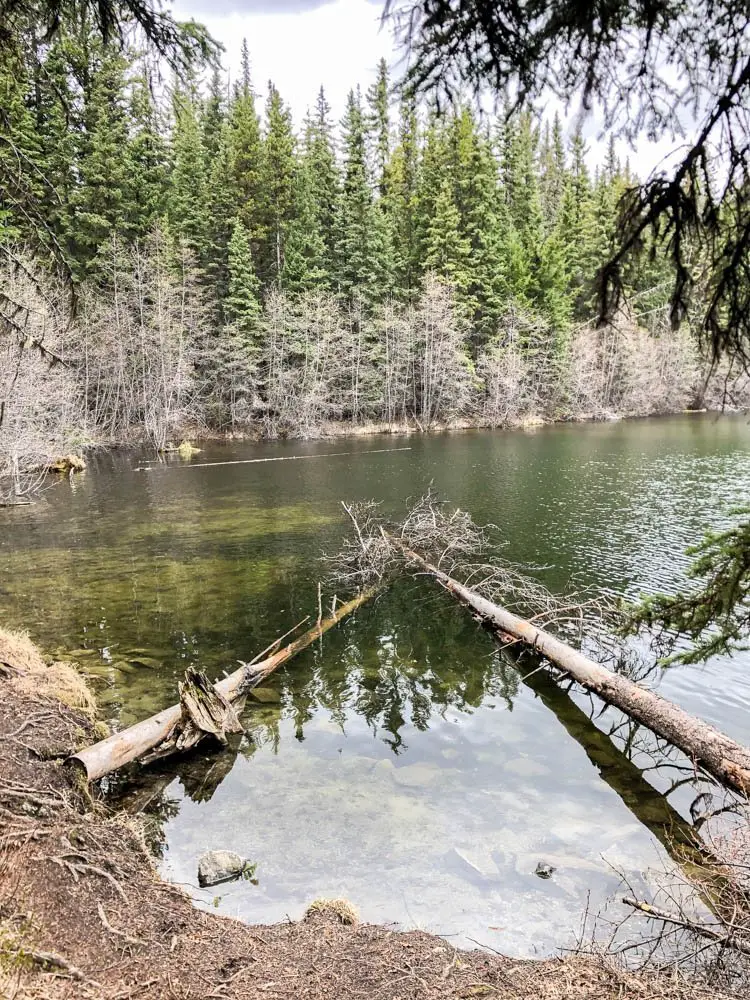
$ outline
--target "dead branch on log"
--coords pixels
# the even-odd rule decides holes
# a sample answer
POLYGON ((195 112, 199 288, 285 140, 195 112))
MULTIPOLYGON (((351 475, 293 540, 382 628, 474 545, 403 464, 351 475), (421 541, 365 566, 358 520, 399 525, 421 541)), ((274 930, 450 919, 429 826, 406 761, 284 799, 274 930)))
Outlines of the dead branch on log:
POLYGON ((637 900, 631 897, 623 897, 622 902, 651 918, 669 924, 681 927, 701 937, 709 939, 722 947, 727 947, 740 952, 745 955, 750 955, 750 940, 715 928, 687 918, 677 914, 667 912, 644 901, 637 900))
POLYGON ((227 744, 227 734, 244 732, 237 713, 244 702, 244 697, 237 698, 234 705, 208 679, 205 673, 188 667, 184 679, 179 685, 181 716, 180 721, 168 738, 151 754, 144 757, 144 763, 177 752, 184 752, 192 748, 205 736, 213 736, 222 746, 227 744))
MULTIPOLYGON (((94 781, 130 762, 141 758, 167 741, 173 742, 175 750, 182 731, 183 707, 182 702, 82 750, 68 759, 68 764, 82 769, 87 781, 94 781)), ((371 587, 339 607, 330 615, 291 643, 257 663, 242 664, 240 668, 211 687, 218 698, 233 704, 288 660, 310 645, 326 632, 372 597, 379 588, 371 587)), ((208 726, 218 724, 209 710, 210 723, 204 714, 203 694, 194 698, 195 691, 191 687, 190 706, 186 723, 189 734, 184 736, 182 749, 195 745, 195 735, 200 739, 204 735, 203 722, 208 726), (196 725, 197 718, 204 720, 196 725)))

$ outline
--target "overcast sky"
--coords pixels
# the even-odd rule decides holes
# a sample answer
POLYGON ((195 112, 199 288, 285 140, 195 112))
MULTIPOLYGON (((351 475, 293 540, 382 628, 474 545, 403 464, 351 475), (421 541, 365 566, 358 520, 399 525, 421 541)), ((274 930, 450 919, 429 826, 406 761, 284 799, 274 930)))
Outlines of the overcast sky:
MULTIPOLYGON (((193 18, 205 24, 215 38, 225 46, 224 65, 234 80, 239 70, 242 39, 247 37, 255 90, 265 97, 268 80, 272 80, 291 107, 298 128, 308 107, 313 103, 319 87, 323 84, 335 118, 342 117, 348 90, 359 83, 364 91, 373 78, 376 66, 381 57, 385 57, 397 76, 402 54, 396 50, 389 29, 379 24, 384 0, 173 0, 172 7, 179 19, 193 18)), ((621 155, 629 154, 634 168, 642 177, 662 161, 673 145, 668 139, 654 145, 643 140, 635 152, 620 148, 621 155)), ((597 141, 598 123, 590 119, 583 123, 594 163, 602 160, 605 145, 597 141)))

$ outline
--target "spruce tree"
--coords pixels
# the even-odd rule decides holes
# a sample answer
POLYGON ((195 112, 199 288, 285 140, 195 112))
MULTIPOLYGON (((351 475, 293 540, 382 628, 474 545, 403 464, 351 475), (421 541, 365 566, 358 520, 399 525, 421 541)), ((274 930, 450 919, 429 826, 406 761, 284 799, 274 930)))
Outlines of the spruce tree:
POLYGON ((315 287, 331 288, 334 280, 336 228, 339 191, 339 180, 334 148, 329 106, 321 87, 313 114, 308 114, 304 126, 302 149, 295 175, 295 217, 290 224, 287 240, 283 281, 284 287, 292 289, 305 289, 315 287))
POLYGON ((174 122, 171 146, 172 169, 168 199, 168 214, 172 230, 194 255, 197 261, 202 262, 206 245, 208 225, 206 194, 206 160, 198 118, 195 99, 188 89, 176 89, 173 102, 174 122))
POLYGON ((309 162, 304 158, 298 165, 295 176, 295 190, 294 194, 295 214, 287 229, 281 284, 285 290, 298 293, 318 287, 329 288, 332 280, 333 260, 320 221, 319 213, 320 205, 316 198, 315 185, 309 162))
POLYGON ((396 291, 405 298, 417 288, 419 272, 417 220, 418 205, 419 157, 419 140, 416 104, 413 95, 402 96, 399 120, 398 143, 387 165, 383 208, 390 222, 390 228, 393 235, 394 259, 394 283, 396 291))
POLYGON ((579 127, 573 135, 570 145, 570 163, 565 179, 557 226, 558 235, 564 249, 566 266, 569 277, 571 290, 575 300, 577 316, 585 315, 585 305, 588 300, 590 289, 588 268, 593 237, 593 212, 591 183, 586 161, 586 147, 579 127))
POLYGON ((260 284, 254 269, 249 234, 239 217, 234 223, 228 247, 228 292, 225 301, 226 320, 237 327, 245 337, 252 338, 257 331, 261 312, 260 301, 260 284))
POLYGON ((472 316, 476 342, 491 335, 503 305, 501 294, 502 246, 508 224, 508 217, 501 199, 498 184, 498 167, 488 134, 480 130, 470 109, 464 105, 451 120, 449 127, 449 167, 453 180, 456 202, 461 217, 460 232, 471 248, 470 280, 458 301, 464 303, 472 316))
MULTIPOLYGON (((40 211, 58 241, 66 248, 70 246, 74 224, 73 191, 78 182, 78 166, 81 138, 84 134, 82 94, 72 78, 67 51, 71 44, 66 36, 60 34, 49 48, 44 64, 44 86, 37 85, 34 107, 38 156, 34 153, 34 145, 22 144, 28 158, 40 168, 37 183, 43 176, 44 180, 38 191, 40 211)), ((4 99, 0 99, 0 107, 11 107, 4 99)), ((8 120, 13 121, 12 110, 8 120)))
POLYGON ((471 257, 471 246, 469 240, 461 234, 461 217, 455 201, 451 182, 449 178, 444 178, 435 202, 433 213, 427 225, 424 246, 424 266, 426 271, 430 271, 459 292, 465 291, 468 287, 471 279, 470 267, 471 257))
POLYGON ((128 163, 126 221, 128 235, 132 238, 143 239, 166 209, 167 152, 158 111, 152 97, 150 82, 145 69, 133 82, 130 105, 130 140, 127 150, 128 163))
POLYGON ((43 166, 43 155, 37 135, 35 117, 29 105, 30 83, 20 52, 13 56, 10 52, 0 66, 0 175, 7 183, 0 188, 0 244, 25 238, 31 235, 24 218, 23 208, 31 209, 38 204, 45 218, 43 200, 45 192, 41 179, 43 174, 37 175, 37 168, 43 166))
POLYGON ((201 117, 202 140, 207 159, 207 173, 210 174, 213 160, 218 153, 223 126, 226 116, 226 105, 224 87, 219 67, 214 67, 207 96, 203 103, 201 117))
POLYGON ((252 87, 247 41, 243 39, 242 52, 242 69, 240 78, 235 88, 229 111, 233 193, 237 203, 237 212, 249 233, 253 248, 257 253, 263 234, 260 203, 261 165, 262 156, 260 126, 255 104, 255 97, 252 87))
POLYGON ((223 320, 222 307, 228 292, 229 273, 228 268, 228 246, 239 210, 234 173, 232 134, 230 123, 226 119, 222 124, 217 150, 210 163, 206 195, 206 232, 203 254, 205 281, 211 297, 215 323, 220 324, 223 320))
POLYGON ((350 91, 345 116, 342 123, 344 154, 344 180, 337 223, 336 268, 339 289, 348 296, 358 291, 369 303, 387 294, 392 284, 393 254, 390 230, 385 216, 374 203, 367 169, 365 128, 359 92, 350 91))
POLYGON ((548 121, 545 126, 544 135, 539 158, 541 203, 545 230, 548 234, 555 228, 562 201, 566 168, 564 142, 559 114, 556 112, 551 130, 548 121))
POLYGON ((128 137, 125 104, 125 76, 126 62, 123 56, 113 48, 102 47, 94 70, 91 75, 91 84, 85 107, 85 130, 80 161, 78 165, 79 183, 71 197, 77 221, 70 234, 73 256, 80 274, 95 267, 94 259, 103 243, 114 233, 123 234, 126 229, 125 213, 128 178, 128 137))
POLYGON ((367 125, 371 148, 372 174, 376 188, 382 198, 386 192, 386 171, 390 155, 391 141, 389 106, 390 92, 389 88, 388 67, 385 59, 381 58, 378 65, 376 81, 368 88, 367 95, 368 110, 367 125))
POLYGON ((264 282, 280 284, 284 265, 285 245, 289 227, 295 215, 296 142, 292 126, 291 114, 274 85, 269 81, 269 91, 266 107, 265 133, 263 138, 260 177, 260 213, 263 237, 261 252, 260 269, 264 282))

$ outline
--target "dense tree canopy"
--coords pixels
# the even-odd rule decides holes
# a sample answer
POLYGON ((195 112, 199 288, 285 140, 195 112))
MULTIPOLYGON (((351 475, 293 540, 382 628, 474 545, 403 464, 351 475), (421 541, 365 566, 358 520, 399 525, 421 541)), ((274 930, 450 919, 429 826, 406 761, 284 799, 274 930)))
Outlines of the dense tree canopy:
POLYGON ((583 3, 573 0, 509 4, 486 0, 387 0, 386 11, 411 54, 408 78, 414 88, 433 92, 439 100, 464 92, 467 84, 477 92, 532 103, 552 94, 567 102, 580 100, 585 108, 599 107, 609 130, 633 142, 640 137, 674 136, 680 151, 674 164, 624 191, 617 246, 600 270, 599 303, 603 315, 611 315, 622 300, 629 260, 646 250, 653 254, 668 253, 674 264, 671 298, 672 321, 677 325, 694 304, 702 311, 702 330, 716 353, 728 350, 748 361, 750 352, 750 9, 744 0, 650 0, 583 3))

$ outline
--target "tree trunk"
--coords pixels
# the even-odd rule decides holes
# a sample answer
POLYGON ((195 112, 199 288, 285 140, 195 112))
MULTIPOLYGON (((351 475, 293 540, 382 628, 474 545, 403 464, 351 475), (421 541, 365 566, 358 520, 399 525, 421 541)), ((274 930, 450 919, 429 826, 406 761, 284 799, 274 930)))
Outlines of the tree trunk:
MULTIPOLYGON (((151 717, 84 749, 67 760, 69 764, 83 769, 87 781, 91 782, 143 756, 172 736, 183 718, 183 704, 177 704, 151 717)), ((377 588, 370 588, 344 604, 296 640, 256 664, 247 664, 217 683, 214 687, 223 700, 231 702, 245 695, 248 690, 258 685, 281 665, 309 645, 375 594, 377 588)))
POLYGON ((744 794, 750 794, 750 750, 706 723, 690 715, 664 698, 593 661, 547 632, 482 597, 452 578, 408 548, 396 538, 391 539, 411 563, 433 576, 453 595, 476 611, 486 622, 520 640, 559 667, 585 688, 593 692, 684 752, 695 764, 701 766, 723 784, 744 794))

